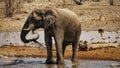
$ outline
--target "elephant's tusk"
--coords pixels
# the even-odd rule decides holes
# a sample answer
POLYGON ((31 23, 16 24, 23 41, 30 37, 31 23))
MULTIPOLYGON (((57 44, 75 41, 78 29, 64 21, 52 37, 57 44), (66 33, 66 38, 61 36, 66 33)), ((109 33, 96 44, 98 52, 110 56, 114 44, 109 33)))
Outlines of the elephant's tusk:
POLYGON ((30 27, 26 29, 22 29, 25 30, 27 31, 32 29, 30 27))
POLYGON ((24 30, 28 30, 26 31, 34 29, 34 24, 30 24, 28 28, 26 29, 22 29, 24 30))

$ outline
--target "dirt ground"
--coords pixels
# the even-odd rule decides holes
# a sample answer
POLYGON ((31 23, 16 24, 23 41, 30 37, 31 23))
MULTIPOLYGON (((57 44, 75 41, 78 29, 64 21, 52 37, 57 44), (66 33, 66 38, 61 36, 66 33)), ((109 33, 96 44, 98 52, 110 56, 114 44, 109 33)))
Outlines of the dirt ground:
MULTIPOLYGON (((46 48, 38 48, 27 46, 5 46, 3 47, 4 46, 0 47, 0 56, 1 58, 14 57, 35 57, 46 58, 47 56, 46 48)), ((77 55, 78 53, 78 58, 81 59, 88 59, 103 60, 120 60, 120 48, 105 48, 103 49, 99 49, 88 51, 78 51, 78 52, 77 55)), ((66 59, 70 59, 72 54, 71 46, 68 46, 65 53, 65 57, 66 59)), ((53 57, 56 57, 56 51, 54 46, 52 51, 53 53, 53 57)))
MULTIPOLYGON (((66 4, 64 8, 67 8, 76 13, 79 17, 80 21, 82 25, 82 30, 86 31, 95 30, 99 30, 97 29, 101 28, 107 31, 118 31, 120 30, 119 25, 120 27, 120 8, 119 10, 120 6, 119 5, 117 6, 118 5, 111 6, 107 4, 107 1, 103 0, 104 1, 96 2, 91 2, 87 1, 82 4, 84 5, 79 6, 81 5, 68 5, 66 4)), ((21 11, 18 12, 13 14, 14 15, 10 18, 5 17, 5 14, 3 14, 1 13, 4 12, 6 11, 3 11, 2 10, 4 9, 1 3, 0 6, 2 12, 0 13, 0 32, 10 31, 14 32, 12 31, 21 31, 22 27, 24 24, 26 20, 26 19, 30 13, 30 12, 36 8, 44 6, 43 4, 42 6, 40 5, 45 3, 38 2, 36 3, 37 2, 34 2, 30 3, 24 3, 22 8, 21 11)), ((63 7, 57 4, 60 4, 60 3, 51 3, 49 4, 54 4, 49 6, 63 8, 63 7), (57 7, 56 4, 58 5, 57 7)), ((47 4, 48 3, 47 1, 45 5, 47 4)))

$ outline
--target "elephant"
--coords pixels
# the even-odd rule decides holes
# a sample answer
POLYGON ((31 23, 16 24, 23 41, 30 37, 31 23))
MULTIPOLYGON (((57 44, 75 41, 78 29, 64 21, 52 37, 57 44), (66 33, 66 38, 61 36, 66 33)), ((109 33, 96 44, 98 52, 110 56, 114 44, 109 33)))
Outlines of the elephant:
POLYGON ((26 43, 33 41, 36 42, 36 41, 39 37, 39 35, 35 38, 31 39, 27 39, 25 38, 27 34, 31 31, 33 32, 37 29, 39 28, 43 28, 44 30, 44 35, 45 41, 47 52, 47 56, 46 63, 49 64, 55 63, 60 64, 64 64, 64 56, 65 50, 67 45, 71 44, 72 46, 72 59, 71 59, 73 63, 77 62, 77 47, 78 45, 81 32, 81 24, 77 15, 78 14, 76 14, 72 11, 68 9, 62 8, 64 9, 59 8, 47 7, 41 7, 43 8, 36 9, 31 12, 28 17, 21 31, 20 37, 23 42, 26 43), (52 59, 52 38, 54 38, 56 50, 56 53, 57 57, 56 62, 52 59))

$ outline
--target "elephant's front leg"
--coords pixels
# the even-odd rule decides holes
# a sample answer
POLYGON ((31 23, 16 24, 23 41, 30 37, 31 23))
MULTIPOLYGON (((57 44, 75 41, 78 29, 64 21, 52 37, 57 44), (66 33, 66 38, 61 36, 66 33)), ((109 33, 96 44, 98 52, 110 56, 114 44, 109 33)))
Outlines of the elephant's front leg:
POLYGON ((62 45, 63 39, 64 35, 63 37, 64 32, 60 30, 59 30, 55 32, 55 36, 54 39, 55 37, 56 48, 57 60, 57 64, 64 64, 64 60, 62 50, 62 45))
POLYGON ((46 30, 45 33, 45 40, 47 51, 47 58, 46 63, 49 64, 55 63, 55 62, 52 58, 52 37, 49 32, 49 31, 46 30))

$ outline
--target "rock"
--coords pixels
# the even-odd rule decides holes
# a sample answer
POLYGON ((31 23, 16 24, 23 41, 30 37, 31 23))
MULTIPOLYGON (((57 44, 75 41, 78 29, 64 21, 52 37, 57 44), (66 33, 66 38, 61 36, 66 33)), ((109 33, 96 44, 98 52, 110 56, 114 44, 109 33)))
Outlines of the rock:
POLYGON ((120 66, 120 64, 116 63, 112 63, 111 66, 112 67, 116 67, 120 66))
POLYGON ((89 44, 88 46, 88 50, 92 50, 96 49, 107 48, 111 47, 115 48, 119 47, 119 43, 100 43, 98 44, 89 44))
POLYGON ((0 58, 9 58, 7 56, 1 55, 0 54, 0 58))
POLYGON ((88 42, 86 41, 80 41, 79 44, 79 50, 83 51, 88 49, 88 42))

